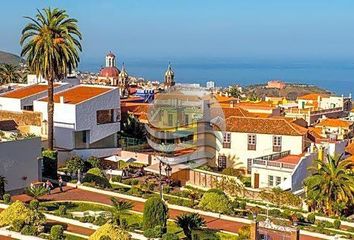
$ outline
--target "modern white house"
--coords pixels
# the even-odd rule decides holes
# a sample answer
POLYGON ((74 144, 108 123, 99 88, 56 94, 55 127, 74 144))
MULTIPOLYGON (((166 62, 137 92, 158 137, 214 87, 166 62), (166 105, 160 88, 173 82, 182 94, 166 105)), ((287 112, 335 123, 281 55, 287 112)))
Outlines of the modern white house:
MULTIPOLYGON (((17 112, 21 112, 22 110, 33 111, 33 101, 37 100, 46 96, 47 96, 47 92, 48 86, 47 84, 34 84, 18 88, 17 89, 8 91, 0 95, 0 110, 12 111, 17 112)), ((73 86, 67 83, 54 83, 54 92, 62 91, 73 86)))
MULTIPOLYGON (((79 85, 54 94, 54 146, 60 151, 77 155, 86 158, 90 156, 104 157, 116 154, 118 150, 117 145, 117 134, 120 130, 120 100, 118 88, 113 87, 89 85, 79 85)), ((34 101, 34 111, 42 113, 44 121, 48 121, 47 108, 47 98, 44 98, 34 101)))
POLYGON ((6 177, 7 183, 5 186, 5 190, 11 192, 21 192, 25 187, 29 186, 31 182, 41 180, 41 140, 39 137, 32 138, 13 140, 8 140, 2 139, 0 142, 0 175, 6 177))
POLYGON ((299 155, 303 153, 306 147, 306 141, 307 129, 300 126, 288 119, 282 118, 261 118, 251 117, 231 116, 226 119, 226 132, 223 132, 223 143, 218 143, 220 149, 217 153, 217 165, 222 168, 229 167, 243 167, 247 169, 247 173, 251 175, 252 165, 252 160, 259 157, 288 151, 292 155, 299 155))

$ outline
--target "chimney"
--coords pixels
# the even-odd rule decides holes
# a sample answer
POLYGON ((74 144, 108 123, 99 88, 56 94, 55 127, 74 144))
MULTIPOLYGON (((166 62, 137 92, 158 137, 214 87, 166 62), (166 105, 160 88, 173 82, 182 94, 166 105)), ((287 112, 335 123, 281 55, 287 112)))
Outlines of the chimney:
POLYGON ((64 104, 64 96, 60 96, 60 103, 63 104, 64 104))

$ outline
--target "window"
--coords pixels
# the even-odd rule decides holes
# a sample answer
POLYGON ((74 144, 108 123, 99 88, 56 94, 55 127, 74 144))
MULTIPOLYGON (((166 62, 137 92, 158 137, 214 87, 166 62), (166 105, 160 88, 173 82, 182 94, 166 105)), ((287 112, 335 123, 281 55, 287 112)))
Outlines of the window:
POLYGON ((256 150, 256 135, 254 134, 249 134, 248 137, 248 150, 256 150))
POLYGON ((187 114, 185 114, 185 125, 188 125, 189 123, 189 115, 187 114))
POLYGON ((168 115, 168 126, 173 126, 173 116, 170 112, 168 115))
POLYGON ((221 155, 219 156, 218 157, 218 167, 221 169, 225 169, 226 167, 226 161, 227 163, 226 159, 226 156, 222 155, 221 155))
POLYGON ((273 186, 274 181, 274 177, 272 176, 268 176, 268 186, 273 186))
POLYGON ((231 146, 231 134, 230 132, 226 132, 225 134, 224 132, 223 141, 223 148, 230 148, 231 146))
POLYGON ((82 141, 83 143, 87 143, 87 133, 88 132, 84 131, 82 133, 82 141))
POLYGON ((282 148, 282 137, 280 136, 273 136, 273 152, 281 152, 282 148))
POLYGON ((113 123, 114 121, 114 109, 111 109, 107 110, 98 110, 96 113, 97 125, 102 124, 113 123))
POLYGON ((247 160, 247 174, 251 174, 252 166, 252 160, 254 160, 250 158, 248 159, 247 160))
POLYGON ((280 185, 281 183, 281 177, 276 177, 276 186, 280 185))

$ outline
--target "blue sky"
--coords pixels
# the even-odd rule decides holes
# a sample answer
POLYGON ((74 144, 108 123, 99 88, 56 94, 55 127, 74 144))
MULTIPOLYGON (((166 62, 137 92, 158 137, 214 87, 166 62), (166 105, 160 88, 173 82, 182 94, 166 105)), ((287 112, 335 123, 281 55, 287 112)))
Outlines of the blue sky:
POLYGON ((22 16, 34 16, 36 8, 42 8, 47 6, 65 8, 71 16, 77 18, 83 35, 83 44, 84 50, 82 57, 87 61, 101 59, 107 51, 111 50, 117 53, 118 57, 129 59, 174 59, 178 58, 215 59, 241 58, 258 59, 319 59, 323 60, 334 59, 354 59, 354 0, 335 1, 325 0, 298 0, 294 1, 274 0, 250 0, 244 1, 228 0, 177 0, 173 1, 165 0, 129 0, 125 1, 111 0, 100 1, 96 0, 62 0, 58 1, 36 0, 11 0, 2 2, 0 17, 0 50, 20 53, 19 38, 20 32, 26 21, 22 16))

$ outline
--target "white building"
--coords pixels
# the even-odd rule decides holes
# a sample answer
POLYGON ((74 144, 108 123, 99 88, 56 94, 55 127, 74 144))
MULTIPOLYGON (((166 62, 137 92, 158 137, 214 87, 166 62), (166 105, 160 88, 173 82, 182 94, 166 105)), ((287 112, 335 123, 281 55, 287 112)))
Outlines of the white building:
POLYGON ((15 192, 21 192, 25 187, 29 186, 31 182, 39 181, 41 178, 40 160, 41 156, 41 141, 39 137, 35 137, 37 138, 21 139, 22 140, 7 141, 3 139, 0 142, 0 175, 5 177, 7 181, 5 188, 6 191, 15 192))
POLYGON ((213 81, 208 81, 206 84, 206 88, 209 89, 211 89, 215 87, 215 82, 213 81))
MULTIPOLYGON (((0 95, 0 110, 20 112, 23 110, 27 110, 32 111, 33 109, 33 101, 37 100, 46 96, 47 96, 48 86, 47 84, 36 84, 18 88, 4 93, 0 95)), ((68 88, 72 87, 72 85, 67 83, 54 83, 54 92, 62 91, 68 88)))
POLYGON ((262 156, 289 151, 291 155, 299 155, 303 153, 306 147, 306 141, 307 129, 302 127, 287 119, 283 118, 263 118, 247 117, 231 116, 226 119, 226 132, 223 133, 224 135, 223 143, 219 146, 220 150, 217 154, 217 163, 219 167, 233 167, 237 164, 237 167, 243 167, 247 169, 247 173, 251 175, 252 160, 262 156))
MULTIPOLYGON (((118 89, 114 87, 87 85, 80 85, 64 91, 59 92, 54 95, 54 146, 58 149, 78 155, 84 158, 91 156, 102 157, 109 156, 117 153, 117 134, 120 130, 120 99, 118 89)), ((45 121, 48 119, 47 112, 47 98, 34 101, 34 111, 41 112, 45 121)))

